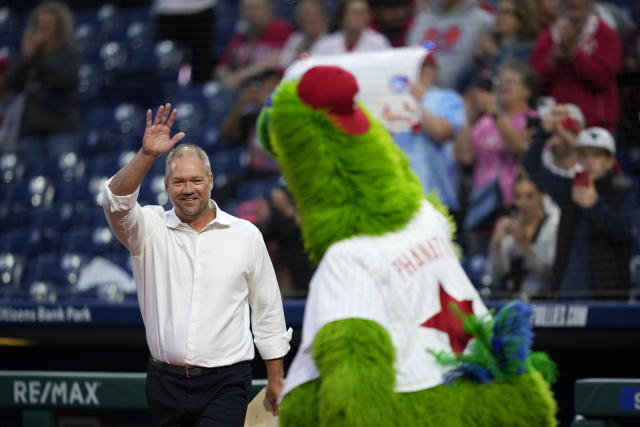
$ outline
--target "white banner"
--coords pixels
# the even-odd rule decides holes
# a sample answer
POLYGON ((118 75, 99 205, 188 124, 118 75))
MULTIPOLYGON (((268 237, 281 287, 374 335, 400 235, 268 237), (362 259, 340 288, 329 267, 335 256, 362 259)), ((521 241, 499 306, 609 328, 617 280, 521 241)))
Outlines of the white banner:
POLYGON ((418 119, 418 112, 416 100, 411 96, 409 89, 410 83, 415 81, 419 76, 420 68, 428 49, 421 47, 409 47, 370 52, 358 52, 335 55, 312 56, 296 61, 286 70, 284 79, 299 79, 309 69, 317 65, 337 65, 352 73, 357 79, 360 91, 357 97, 373 115, 381 121, 389 131, 393 133, 410 131, 418 119))

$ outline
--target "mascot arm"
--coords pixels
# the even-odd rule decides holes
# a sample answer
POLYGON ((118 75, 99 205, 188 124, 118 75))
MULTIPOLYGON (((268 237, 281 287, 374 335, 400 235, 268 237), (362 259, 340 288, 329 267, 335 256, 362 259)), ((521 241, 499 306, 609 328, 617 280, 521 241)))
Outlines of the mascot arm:
POLYGON ((390 335, 379 323, 369 320, 357 318, 352 318, 330 322, 323 326, 316 335, 313 346, 313 357, 320 374, 318 389, 318 426, 389 426, 393 424, 393 417, 395 372, 394 367, 395 351, 390 335))

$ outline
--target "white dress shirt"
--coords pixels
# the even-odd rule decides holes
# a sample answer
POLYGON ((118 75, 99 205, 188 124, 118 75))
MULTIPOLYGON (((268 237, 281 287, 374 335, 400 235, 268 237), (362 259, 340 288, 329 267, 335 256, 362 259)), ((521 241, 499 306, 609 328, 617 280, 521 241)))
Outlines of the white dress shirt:
POLYGON ((452 249, 448 221, 426 200, 420 210, 405 228, 379 236, 356 236, 333 244, 324 255, 311 281, 304 316, 301 345, 288 371, 283 392, 280 398, 299 385, 317 378, 319 374, 312 357, 314 339, 319 330, 329 322, 349 318, 359 318, 375 321, 387 330, 395 347, 396 392, 413 392, 442 384, 445 370, 427 350, 452 351, 448 334, 438 329, 422 326, 425 322, 442 311, 441 288, 458 301, 469 301, 475 314, 481 316, 488 312, 479 295, 467 277, 452 249))
POLYGON ((110 180, 105 184, 103 203, 106 216, 114 233, 129 251, 149 350, 154 358, 174 365, 210 367, 224 366, 254 358, 254 342, 264 360, 283 357, 288 351, 292 331, 286 329, 281 297, 273 268, 261 234, 257 228, 249 222, 232 216, 219 209, 213 200, 209 201, 210 206, 216 209, 216 218, 198 232, 180 221, 173 209, 166 212, 161 206, 140 206, 137 202, 139 187, 133 195, 116 196, 109 189, 110 180), (252 340, 249 305, 251 309, 252 340))

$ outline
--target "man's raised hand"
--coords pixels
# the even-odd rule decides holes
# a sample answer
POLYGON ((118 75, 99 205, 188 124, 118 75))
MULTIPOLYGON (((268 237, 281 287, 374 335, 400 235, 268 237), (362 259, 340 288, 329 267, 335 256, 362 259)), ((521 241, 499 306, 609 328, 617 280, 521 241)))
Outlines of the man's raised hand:
POLYGON ((177 113, 176 109, 171 110, 171 104, 168 103, 164 106, 160 106, 157 111, 155 118, 152 123, 152 113, 151 109, 147 110, 145 132, 143 138, 142 149, 144 153, 156 157, 163 155, 172 149, 174 145, 184 138, 185 134, 182 132, 177 133, 171 139, 170 134, 171 128, 174 124, 177 113))

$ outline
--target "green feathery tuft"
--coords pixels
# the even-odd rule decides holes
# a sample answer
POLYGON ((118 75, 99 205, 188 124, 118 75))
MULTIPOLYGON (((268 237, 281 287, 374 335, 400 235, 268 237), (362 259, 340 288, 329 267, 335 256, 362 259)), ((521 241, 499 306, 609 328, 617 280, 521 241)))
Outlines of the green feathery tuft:
POLYGON ((530 363, 530 368, 540 373, 547 383, 551 384, 555 384, 557 380, 558 374, 558 369, 556 363, 551 359, 547 353, 541 352, 532 352, 528 362, 530 363))

